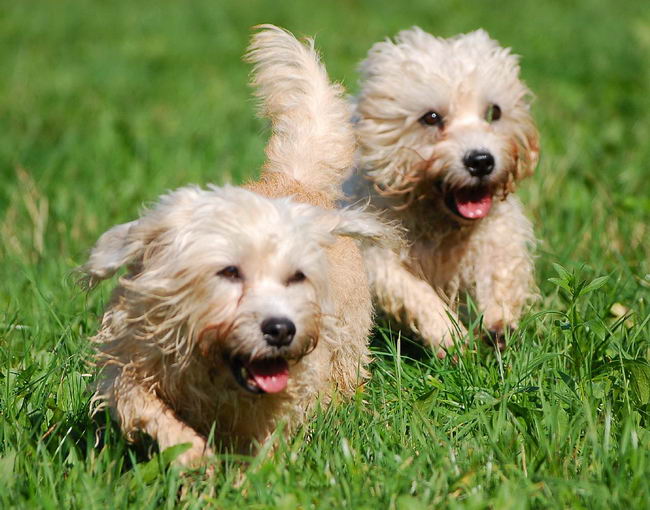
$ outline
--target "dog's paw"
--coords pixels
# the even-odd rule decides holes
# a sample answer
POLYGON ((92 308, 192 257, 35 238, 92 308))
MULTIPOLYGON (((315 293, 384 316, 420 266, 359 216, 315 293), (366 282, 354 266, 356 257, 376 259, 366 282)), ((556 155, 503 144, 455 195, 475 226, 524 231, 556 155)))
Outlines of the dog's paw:
POLYGON ((449 322, 442 324, 436 324, 433 328, 429 328, 427 333, 421 335, 424 343, 435 351, 438 358, 442 359, 446 358, 449 354, 455 351, 462 350, 466 344, 466 330, 462 325, 449 322))
POLYGON ((191 443, 191 447, 174 459, 174 465, 191 468, 203 466, 208 458, 214 456, 213 450, 208 446, 206 441, 198 435, 187 439, 186 443, 191 443))

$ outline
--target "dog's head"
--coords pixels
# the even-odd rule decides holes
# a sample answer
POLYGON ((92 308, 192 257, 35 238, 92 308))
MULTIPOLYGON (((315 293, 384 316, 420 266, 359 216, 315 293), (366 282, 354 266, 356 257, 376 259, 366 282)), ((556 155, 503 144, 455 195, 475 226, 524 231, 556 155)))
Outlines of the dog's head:
POLYGON ((290 365, 297 363, 315 347, 326 319, 332 312, 328 297, 328 266, 325 248, 339 235, 370 239, 382 238, 390 230, 367 214, 354 210, 330 211, 284 199, 270 200, 241 188, 228 187, 205 190, 189 186, 167 194, 138 220, 112 228, 99 239, 84 269, 91 282, 110 277, 122 266, 129 266, 129 272, 119 280, 123 289, 121 306, 127 310, 129 327, 122 334, 132 336, 135 350, 139 344, 144 352, 153 349, 181 370, 196 356, 218 371, 229 371, 242 388, 252 393, 277 393, 285 390, 290 376, 290 365))
POLYGON ((447 212, 462 222, 470 222, 484 217, 489 213, 493 198, 514 191, 516 182, 534 171, 538 158, 538 134, 529 111, 530 92, 519 78, 518 58, 492 40, 483 29, 449 39, 436 38, 416 27, 399 33, 395 40, 376 43, 361 66, 362 88, 357 101, 357 128, 361 149, 361 165, 381 193, 432 198, 447 212))

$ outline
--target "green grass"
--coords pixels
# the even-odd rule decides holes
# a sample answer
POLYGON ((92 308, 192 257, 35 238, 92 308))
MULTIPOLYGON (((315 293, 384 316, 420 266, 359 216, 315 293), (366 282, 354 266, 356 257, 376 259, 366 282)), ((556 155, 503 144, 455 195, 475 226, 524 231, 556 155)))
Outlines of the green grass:
POLYGON ((650 66, 650 8, 645 2, 596 0, 428 1, 224 2, 22 0, 0 4, 0 499, 0 508, 201 508, 210 502, 214 507, 291 508, 646 508, 650 497, 649 256, 650 66), (240 61, 252 24, 274 22, 302 34, 315 34, 332 75, 355 90, 355 65, 372 43, 413 24, 445 36, 482 26, 523 56, 523 77, 538 96, 533 110, 541 131, 543 154, 538 173, 520 189, 540 239, 537 275, 543 297, 510 340, 510 348, 500 357, 483 348, 470 348, 456 363, 435 359, 383 322, 374 341, 373 378, 353 401, 319 412, 309 426, 281 445, 274 457, 260 456, 248 464, 226 456, 213 479, 181 475, 141 449, 126 444, 104 416, 89 419, 88 336, 95 331, 110 285, 88 296, 76 288, 70 270, 83 261, 89 247, 108 226, 134 218, 142 205, 166 190, 191 182, 239 182, 256 175, 263 160, 264 124, 255 118, 247 82, 248 67, 240 61), (616 303, 630 313, 617 319, 610 311, 616 303))

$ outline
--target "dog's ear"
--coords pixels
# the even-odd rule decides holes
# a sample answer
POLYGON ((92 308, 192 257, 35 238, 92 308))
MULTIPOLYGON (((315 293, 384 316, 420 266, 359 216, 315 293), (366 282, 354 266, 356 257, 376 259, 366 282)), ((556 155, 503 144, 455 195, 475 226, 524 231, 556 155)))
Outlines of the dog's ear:
POLYGON ((88 285, 92 286, 101 280, 111 277, 123 266, 134 260, 141 253, 144 246, 142 239, 134 234, 140 219, 113 227, 103 234, 92 249, 88 261, 80 269, 86 276, 88 285))
POLYGON ((522 123, 522 128, 518 134, 518 145, 515 180, 520 180, 533 174, 539 160, 539 133, 533 121, 529 118, 522 123))
POLYGON ((357 209, 351 208, 331 212, 333 214, 335 223, 330 232, 335 235, 351 237, 359 240, 365 244, 379 245, 393 249, 402 246, 404 241, 401 232, 396 225, 381 218, 380 216, 357 209))
POLYGON ((81 282, 92 288, 99 281, 112 277, 122 266, 133 264, 163 248, 165 243, 160 241, 166 236, 173 235, 179 226, 187 223, 193 211, 197 209, 201 197, 208 196, 211 203, 216 203, 227 189, 214 188, 211 194, 202 191, 196 186, 188 186, 168 193, 160 197, 157 203, 143 213, 140 219, 112 227, 100 237, 91 251, 88 261, 79 269, 84 275, 81 282))
POLYGON ((294 203, 289 200, 294 217, 302 220, 297 224, 316 234, 318 242, 324 246, 330 245, 334 240, 336 235, 355 238, 365 244, 379 245, 392 248, 400 247, 404 243, 401 229, 394 223, 385 220, 377 214, 367 212, 360 208, 353 207, 331 210, 303 203, 294 203))

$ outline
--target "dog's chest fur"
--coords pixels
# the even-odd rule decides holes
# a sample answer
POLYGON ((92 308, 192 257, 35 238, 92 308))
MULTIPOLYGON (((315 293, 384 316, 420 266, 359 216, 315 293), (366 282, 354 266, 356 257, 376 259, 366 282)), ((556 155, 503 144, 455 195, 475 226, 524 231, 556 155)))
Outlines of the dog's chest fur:
POLYGON ((410 207, 404 210, 391 210, 390 215, 406 227, 408 238, 411 244, 408 265, 414 273, 419 275, 434 288, 441 292, 452 301, 456 300, 460 291, 471 291, 476 282, 476 268, 481 249, 480 244, 485 242, 483 233, 489 228, 495 216, 500 214, 505 205, 501 202, 495 203, 492 213, 486 218, 471 224, 461 224, 453 220, 448 213, 444 212, 439 204, 425 201, 412 203, 410 207))
POLYGON ((325 370, 330 353, 325 341, 316 350, 291 369, 290 385, 287 391, 276 395, 254 395, 245 393, 236 385, 227 367, 214 368, 198 359, 185 372, 183 383, 172 391, 167 392, 161 387, 162 397, 171 403, 180 418, 198 432, 207 437, 213 426, 217 442, 225 449, 244 454, 250 454, 255 443, 264 443, 281 421, 291 430, 303 421, 317 400, 317 396, 323 393, 330 380, 325 370))

